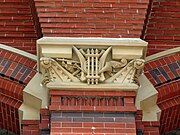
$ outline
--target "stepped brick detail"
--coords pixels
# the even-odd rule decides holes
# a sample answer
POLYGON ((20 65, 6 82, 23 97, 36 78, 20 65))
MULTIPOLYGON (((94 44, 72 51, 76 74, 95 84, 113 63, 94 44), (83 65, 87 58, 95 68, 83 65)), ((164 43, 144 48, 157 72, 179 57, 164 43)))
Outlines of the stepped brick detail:
POLYGON ((178 0, 172 0, 174 1, 168 0, 153 0, 152 5, 150 10, 149 18, 147 24, 146 31, 144 35, 145 36, 145 40, 149 43, 148 50, 148 55, 149 55, 162 51, 172 48, 179 47, 180 45, 180 34, 179 36, 180 31, 179 14, 178 14, 180 11, 180 1, 178 0))
POLYGON ((143 133, 143 135, 159 135, 159 129, 160 123, 157 121, 150 121, 152 122, 146 121, 142 121, 142 111, 140 110, 138 110, 136 114, 135 120, 136 120, 137 135, 138 133, 141 134, 143 133))
POLYGON ((148 4, 149 0, 137 1, 138 0, 128 1, 123 0, 119 1, 115 0, 107 1, 109 0, 103 1, 83 1, 77 0, 63 1, 59 0, 55 1, 51 1, 35 0, 35 4, 37 9, 38 15, 42 30, 43 36, 49 36, 54 37, 52 36, 65 37, 130 37, 135 37, 139 38, 141 34, 143 27, 146 11, 148 4))
POLYGON ((33 18, 31 7, 32 6, 34 6, 29 3, 29 0, 23 0, 25 1, 18 0, 16 1, 6 0, 0 2, 0 21, 1 19, 0 26, 0 43, 1 43, 20 49, 31 53, 35 53, 36 51, 36 46, 35 46, 37 38, 40 36, 37 34, 33 18))

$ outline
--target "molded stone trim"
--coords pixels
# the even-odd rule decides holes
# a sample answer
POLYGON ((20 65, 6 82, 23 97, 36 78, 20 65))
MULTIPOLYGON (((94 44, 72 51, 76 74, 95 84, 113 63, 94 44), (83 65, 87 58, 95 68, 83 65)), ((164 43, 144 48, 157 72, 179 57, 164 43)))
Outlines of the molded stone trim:
POLYGON ((16 48, 11 47, 3 44, 0 44, 0 49, 2 49, 15 53, 23 56, 29 58, 34 61, 37 61, 37 56, 29 53, 22 50, 20 50, 16 48))
POLYGON ((168 55, 174 54, 175 53, 179 53, 180 51, 180 47, 176 47, 178 48, 175 48, 164 51, 158 53, 148 56, 145 58, 146 62, 147 63, 151 61, 153 61, 162 57, 164 57, 168 55))

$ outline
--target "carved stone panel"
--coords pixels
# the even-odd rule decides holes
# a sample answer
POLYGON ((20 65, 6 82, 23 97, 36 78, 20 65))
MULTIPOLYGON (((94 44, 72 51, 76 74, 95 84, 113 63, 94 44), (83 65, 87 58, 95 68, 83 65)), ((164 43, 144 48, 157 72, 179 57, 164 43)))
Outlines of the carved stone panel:
MULTIPOLYGON (((129 56, 125 57, 128 52, 123 52, 123 46, 118 45, 108 45, 105 43, 100 45, 96 44, 92 45, 82 45, 77 42, 75 46, 72 42, 72 44, 67 44, 66 48, 71 52, 72 54, 67 57, 66 52, 68 55, 67 49, 63 52, 61 45, 57 46, 56 44, 57 49, 58 49, 61 48, 60 55, 51 54, 54 52, 52 50, 49 55, 45 45, 39 44, 39 48, 42 52, 39 52, 39 65, 40 71, 44 75, 44 79, 42 80, 42 84, 50 88, 56 88, 61 89, 65 88, 74 89, 91 89, 100 88, 105 89, 130 90, 138 88, 138 77, 141 73, 145 63, 143 54, 145 50, 146 45, 144 46, 139 46, 135 49, 130 51, 129 56), (43 53, 43 47, 45 51, 46 50, 44 55, 43 53), (119 54, 117 53, 119 49, 119 54), (63 58, 63 53, 65 54, 63 58), (116 48, 116 50, 113 49, 116 48)), ((126 46, 126 51, 130 50, 130 47, 126 46)), ((57 53, 59 52, 55 51, 57 53)))

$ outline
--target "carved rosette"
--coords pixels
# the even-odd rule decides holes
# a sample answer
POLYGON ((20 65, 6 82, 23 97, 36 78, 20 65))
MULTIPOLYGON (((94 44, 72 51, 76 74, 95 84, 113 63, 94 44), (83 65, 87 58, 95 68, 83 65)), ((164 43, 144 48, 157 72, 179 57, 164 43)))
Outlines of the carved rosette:
POLYGON ((40 59, 40 63, 44 77, 42 84, 46 85, 47 84, 53 82, 58 82, 56 83, 71 85, 69 84, 78 85, 82 85, 86 84, 87 86, 90 85, 113 84, 138 84, 137 78, 141 73, 144 66, 145 61, 142 59, 127 59, 123 58, 119 59, 112 59, 112 47, 109 47, 105 49, 95 48, 79 48, 75 46, 72 47, 73 51, 73 55, 72 59, 69 59, 61 57, 56 58, 46 57, 41 57, 40 59))

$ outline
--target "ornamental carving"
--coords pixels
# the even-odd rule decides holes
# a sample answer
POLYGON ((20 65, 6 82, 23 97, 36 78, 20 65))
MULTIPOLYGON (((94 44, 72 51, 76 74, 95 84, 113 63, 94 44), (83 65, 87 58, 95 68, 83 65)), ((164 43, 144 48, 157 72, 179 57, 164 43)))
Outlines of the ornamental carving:
POLYGON ((42 56, 40 59, 40 66, 41 66, 44 77, 41 84, 46 85, 50 83, 55 82, 57 82, 55 84, 78 85, 84 85, 86 84, 88 86, 106 84, 138 84, 138 80, 137 78, 141 73, 144 66, 144 60, 140 58, 130 59, 121 58, 117 59, 113 59, 112 54, 112 48, 111 46, 104 48, 98 48, 94 47, 90 48, 82 48, 78 46, 72 46, 72 58, 58 57, 46 57, 42 56))

